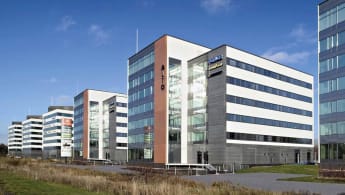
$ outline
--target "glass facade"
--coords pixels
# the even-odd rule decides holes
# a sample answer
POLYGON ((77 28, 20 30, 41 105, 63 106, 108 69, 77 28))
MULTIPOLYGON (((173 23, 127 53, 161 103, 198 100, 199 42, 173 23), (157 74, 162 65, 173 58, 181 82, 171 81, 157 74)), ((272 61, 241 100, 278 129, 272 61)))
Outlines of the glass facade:
POLYGON ((83 125, 84 117, 83 119, 84 111, 84 99, 83 97, 84 93, 82 93, 75 97, 74 102, 74 157, 77 158, 81 158, 83 155, 83 125))
POLYGON ((90 101, 89 120, 89 157, 92 158, 99 158, 99 119, 100 115, 99 110, 99 103, 94 101, 90 101))
MULTIPOLYGON (((110 130, 109 123, 109 119, 110 121, 109 114, 109 104, 106 102, 104 102, 103 105, 103 136, 103 151, 107 151, 108 153, 109 147, 109 128, 110 130)), ((109 155, 105 155, 106 157, 109 155)))
POLYGON ((155 57, 153 47, 149 47, 129 59, 128 70, 128 110, 128 160, 132 161, 140 160, 153 161, 153 139, 154 135, 153 116, 153 103, 154 71, 154 61, 155 57))
POLYGON ((345 3, 343 3, 319 15, 319 30, 321 31, 326 29, 341 22, 345 20, 345 3))
POLYGON ((345 97, 344 93, 345 89, 345 46, 344 48, 345 38, 344 24, 345 18, 345 3, 333 0, 322 2, 319 6, 319 88, 319 123, 320 145, 320 156, 321 164, 333 161, 335 160, 344 164, 345 146, 345 122, 344 118, 345 110, 345 97))
POLYGON ((324 81, 320 81, 320 85, 319 88, 320 92, 318 93, 322 94, 329 93, 334 91, 341 90, 345 89, 345 77, 338 77, 333 79, 324 81))
POLYGON ((202 61, 204 62, 200 62, 192 63, 188 68, 188 86, 189 84, 188 93, 188 144, 208 144, 207 135, 207 66, 207 61, 202 61))
POLYGON ((169 58, 169 88, 168 101, 169 109, 168 121, 169 135, 169 163, 180 163, 181 161, 181 104, 181 88, 182 86, 181 81, 182 77, 181 68, 181 61, 176 59, 169 58))

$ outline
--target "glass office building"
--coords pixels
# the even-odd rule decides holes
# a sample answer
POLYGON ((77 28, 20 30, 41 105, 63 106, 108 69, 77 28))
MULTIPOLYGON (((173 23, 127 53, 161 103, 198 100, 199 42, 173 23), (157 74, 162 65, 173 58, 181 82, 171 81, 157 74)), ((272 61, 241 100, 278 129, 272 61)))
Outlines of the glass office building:
POLYGON ((225 45, 212 49, 168 35, 164 35, 131 57, 128 62, 129 127, 128 131, 129 147, 128 153, 130 162, 149 163, 168 165, 205 164, 221 165, 242 164, 266 164, 305 163, 313 160, 313 76, 238 49, 225 45))
POLYGON ((102 160, 108 159, 116 161, 127 161, 127 142, 128 144, 127 135, 127 96, 128 95, 103 91, 87 89, 77 95, 74 99, 74 158, 102 160))
POLYGON ((320 157, 321 167, 325 166, 329 168, 335 168, 338 166, 345 166, 345 1, 341 0, 327 0, 320 3, 318 7, 318 20, 319 54, 318 58, 319 66, 319 127, 320 157))

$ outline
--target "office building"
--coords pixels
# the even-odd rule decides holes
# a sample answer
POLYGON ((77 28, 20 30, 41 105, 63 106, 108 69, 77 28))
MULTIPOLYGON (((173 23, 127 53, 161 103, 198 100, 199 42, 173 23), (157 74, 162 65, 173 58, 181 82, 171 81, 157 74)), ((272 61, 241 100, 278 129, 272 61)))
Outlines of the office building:
POLYGON ((22 154, 22 122, 15 121, 14 120, 8 128, 8 154, 11 156, 21 156, 22 154))
POLYGON ((74 158, 101 160, 109 159, 115 161, 127 161, 127 113, 127 95, 123 94, 87 89, 74 98, 74 158))
POLYGON ((68 157, 68 158, 72 157, 73 139, 73 106, 48 106, 48 112, 42 115, 43 121, 43 158, 54 159, 59 159, 62 157, 68 157))
POLYGON ((128 157, 129 161, 150 162, 163 164, 168 162, 167 152, 172 150, 171 154, 177 156, 179 162, 187 163, 187 104, 188 90, 187 92, 188 71, 187 60, 197 56, 209 50, 208 48, 169 36, 163 36, 128 59, 128 77, 129 125, 128 129, 129 135, 128 139, 129 145, 128 157), (175 139, 170 145, 168 138, 169 136, 175 139), (176 90, 168 95, 167 91, 176 90), (168 82, 172 82, 169 86, 168 82))
POLYGON ((23 156, 26 157, 38 158, 42 158, 42 152, 43 136, 43 132, 42 127, 43 129, 42 120, 42 116, 40 115, 29 115, 25 118, 27 119, 22 122, 23 127, 22 131, 23 135, 23 156))
POLYGON ((252 54, 226 45, 213 49, 208 48, 168 35, 164 35, 131 57, 128 64, 129 126, 129 162, 150 162, 167 165, 186 164, 240 165, 249 164, 277 164, 310 162, 313 158, 313 76, 252 54))
POLYGON ((345 0, 325 0, 318 5, 318 25, 319 53, 318 57, 319 67, 319 126, 320 159, 321 167, 329 169, 342 167, 344 170, 345 164, 345 82, 345 0))

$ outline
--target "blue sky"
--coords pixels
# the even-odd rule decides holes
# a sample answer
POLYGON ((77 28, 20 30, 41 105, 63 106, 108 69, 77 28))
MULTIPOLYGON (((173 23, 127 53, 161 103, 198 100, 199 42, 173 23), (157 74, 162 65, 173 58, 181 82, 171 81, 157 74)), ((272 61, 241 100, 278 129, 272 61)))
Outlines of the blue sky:
MULTIPOLYGON (((0 89, 1 93, 0 110, 0 143, 7 143, 7 126, 14 120, 24 120, 27 114, 41 114, 47 111, 48 105, 73 105, 73 97, 78 93, 87 88, 126 93, 127 58, 135 53, 136 44, 136 29, 139 29, 139 49, 145 46, 164 34, 169 34, 210 47, 216 47, 222 44, 228 44, 268 58, 311 74, 317 77, 317 1, 309 1, 291 0, 287 1, 267 0, 191 0, 187 1, 139 0, 117 1, 103 0, 95 1, 73 0, 33 0, 29 1, 15 0, 0 0, 0 89)), ((316 81, 313 87, 317 89, 316 81)))

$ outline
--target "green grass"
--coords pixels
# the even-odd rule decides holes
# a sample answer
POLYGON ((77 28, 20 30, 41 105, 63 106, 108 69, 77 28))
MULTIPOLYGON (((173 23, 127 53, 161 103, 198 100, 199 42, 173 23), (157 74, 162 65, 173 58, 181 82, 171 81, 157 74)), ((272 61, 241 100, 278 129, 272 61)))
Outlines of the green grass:
POLYGON ((8 171, 4 170, 0 170, 0 194, 15 194, 36 195, 45 194, 56 195, 69 194, 74 195, 79 194, 88 195, 97 194, 95 193, 89 192, 85 190, 76 188, 66 185, 59 184, 39 181, 37 181, 20 176, 16 175, 8 171))
POLYGON ((293 181, 304 182, 308 182, 325 183, 334 183, 345 184, 345 179, 341 179, 325 178, 319 178, 316 176, 306 176, 304 177, 298 177, 290 178, 280 179, 278 180, 289 181, 293 181))
POLYGON ((238 173, 255 173, 260 172, 273 173, 277 173, 296 174, 302 174, 316 176, 318 175, 318 167, 315 165, 280 165, 278 166, 259 166, 246 169, 241 169, 243 170, 238 171, 238 173))
POLYGON ((265 173, 276 173, 297 174, 301 174, 308 175, 310 176, 297 177, 280 179, 278 180, 287 181, 309 182, 324 183, 345 183, 345 179, 323 178, 318 178, 318 166, 314 165, 281 165, 279 166, 259 166, 241 170, 237 172, 240 173, 256 173, 260 172, 265 173))

